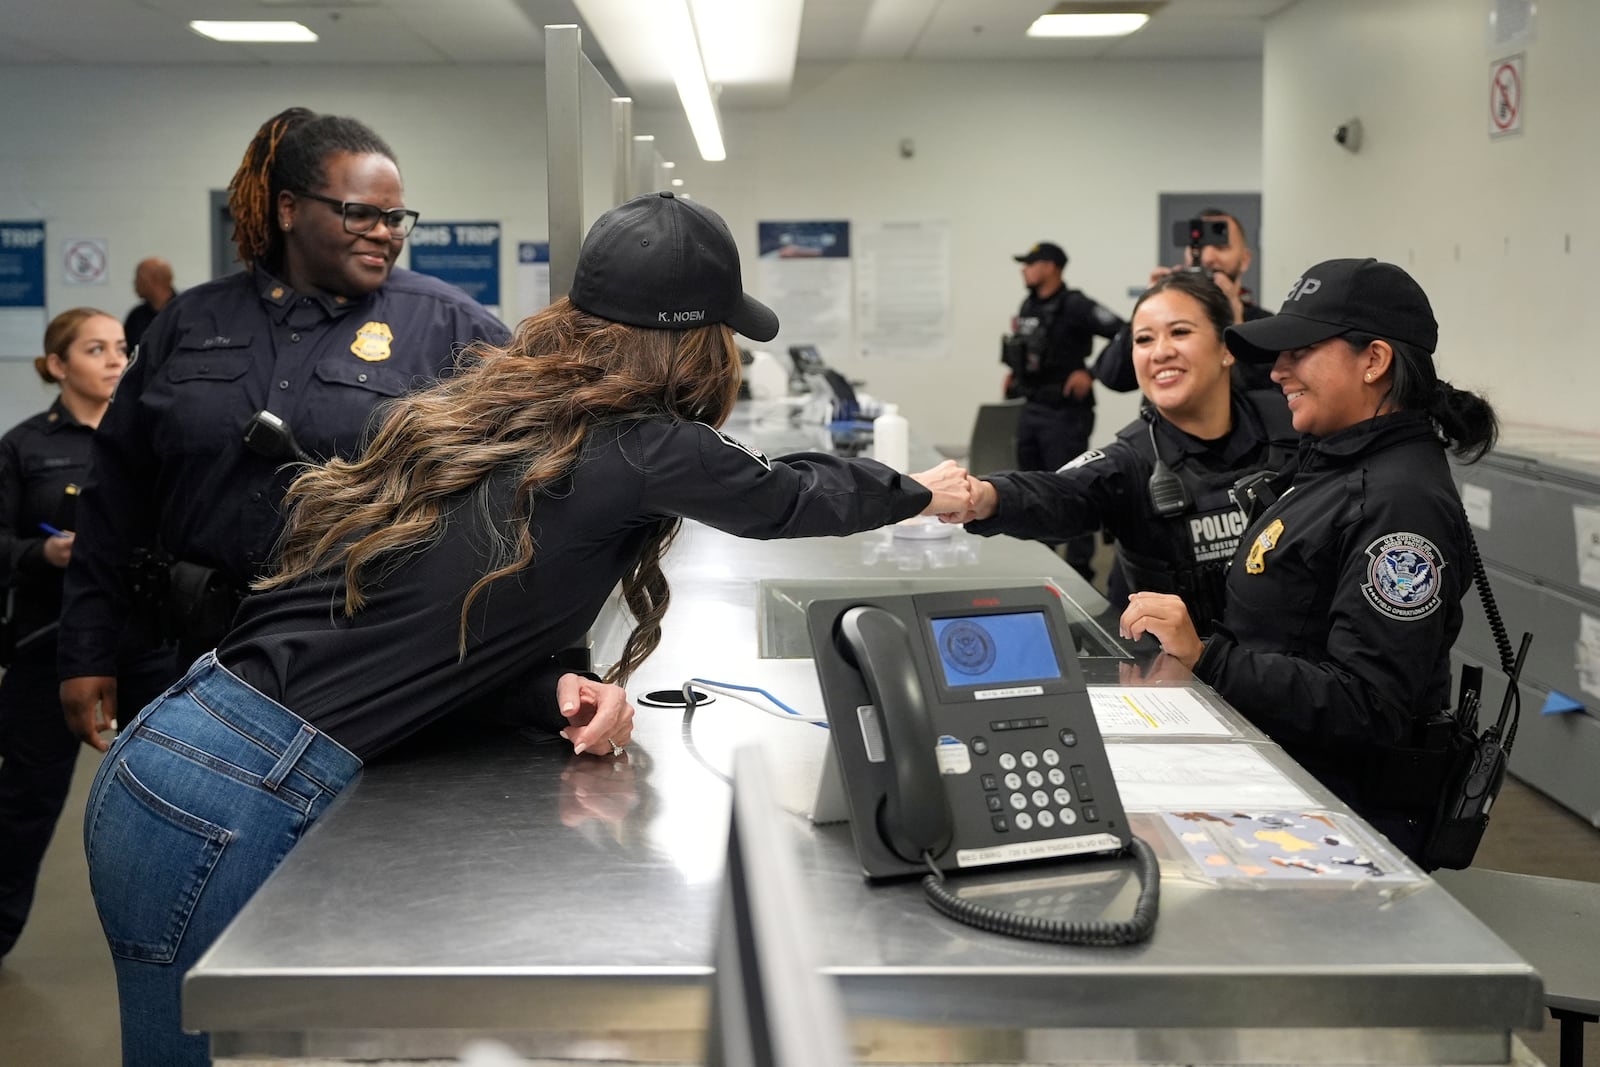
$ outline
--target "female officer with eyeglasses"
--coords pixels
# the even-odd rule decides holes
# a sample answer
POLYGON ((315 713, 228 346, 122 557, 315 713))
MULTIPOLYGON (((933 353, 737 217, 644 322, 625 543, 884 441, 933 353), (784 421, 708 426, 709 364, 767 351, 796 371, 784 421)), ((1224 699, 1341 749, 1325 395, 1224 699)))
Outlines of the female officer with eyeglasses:
POLYGON ((62 705, 77 737, 104 751, 100 732, 133 715, 160 691, 119 694, 113 676, 119 637, 131 626, 148 644, 177 644, 168 682, 175 681, 195 654, 215 646, 247 585, 260 574, 283 525, 281 504, 292 473, 285 464, 353 456, 376 406, 451 372, 458 349, 477 340, 501 345, 510 337, 504 325, 459 290, 394 265, 418 212, 407 208, 395 154, 370 128, 354 120, 292 107, 258 129, 228 189, 236 243, 246 270, 187 290, 166 307, 144 337, 96 437, 90 475, 81 498, 77 545, 67 576, 59 642, 62 705))

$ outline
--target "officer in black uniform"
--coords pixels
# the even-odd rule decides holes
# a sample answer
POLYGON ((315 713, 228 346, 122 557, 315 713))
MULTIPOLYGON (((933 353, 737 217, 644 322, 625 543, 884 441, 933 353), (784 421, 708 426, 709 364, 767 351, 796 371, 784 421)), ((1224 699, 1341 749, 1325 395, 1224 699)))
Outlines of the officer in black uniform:
MULTIPOLYGON (((282 527, 280 504, 296 461, 353 456, 378 405, 452 371, 461 349, 475 341, 502 342, 510 335, 502 324, 458 289, 393 266, 418 213, 407 209, 393 151, 362 123, 296 108, 274 117, 257 132, 229 189, 240 259, 251 269, 190 289, 165 308, 141 343, 97 438, 80 514, 81 545, 68 572, 60 645, 62 703, 72 729, 85 742, 104 749, 98 733, 115 719, 119 702, 110 674, 117 642, 130 624, 151 643, 177 642, 179 673, 193 655, 216 645, 248 583, 260 574, 282 527)), ((139 707, 120 709, 130 719, 139 707)))
MULTIPOLYGON (((1001 473, 974 480, 975 510, 965 528, 980 535, 1002 533, 1051 541, 1104 528, 1115 535, 1119 567, 1129 588, 1179 594, 1203 632, 1222 614, 1223 579, 1246 523, 1234 496, 1240 481, 1259 483, 1259 473, 1274 474, 1292 460, 1298 440, 1280 392, 1235 393, 1227 366, 1233 362, 1221 339, 1233 316, 1225 292, 1199 274, 1178 273, 1159 279, 1135 307, 1130 334, 1140 342, 1132 349, 1147 396, 1140 413, 1105 449, 1088 451, 1057 471, 1001 473)), ((1127 601, 1112 602, 1119 614, 1127 601)))
MULTIPOLYGON (((1058 244, 1042 241, 1014 259, 1023 265, 1022 275, 1029 292, 1013 322, 1012 333, 1003 339, 1001 360, 1009 369, 1004 395, 1026 400, 1017 431, 1017 466, 1023 470, 1055 470, 1086 450, 1094 422, 1093 378, 1085 366, 1096 336, 1111 338, 1125 325, 1122 319, 1080 291, 1066 287, 1062 273, 1068 257, 1058 244)), ((1074 537, 1066 542, 1065 559, 1088 580, 1092 578, 1093 535, 1074 537)))
MULTIPOLYGON (((115 318, 92 308, 75 308, 54 317, 45 334, 46 355, 34 361, 41 379, 61 392, 46 412, 31 417, 0 438, 0 585, 5 586, 5 617, 0 638, 0 784, 0 958, 14 946, 29 912, 42 859, 68 794, 79 748, 61 716, 55 667, 56 634, 64 569, 74 549, 76 497, 87 467, 92 436, 127 360, 122 327, 115 318)), ((122 662, 122 684, 153 697, 167 679, 158 662, 153 681, 147 664, 122 662)))
POLYGON ((1451 698, 1449 651, 1463 623, 1461 600, 1474 580, 1471 536, 1446 456, 1446 446, 1470 463, 1493 446, 1496 418, 1488 403, 1439 379, 1433 361, 1438 327, 1424 292, 1402 268, 1370 259, 1318 263, 1296 280, 1278 315, 1228 329, 1227 346, 1241 359, 1272 363, 1298 431, 1310 435, 1274 503, 1252 521, 1228 575, 1223 620, 1203 643, 1179 598, 1135 593, 1121 623, 1130 637, 1150 633, 1360 814, 1420 863, 1441 793, 1439 777, 1419 772, 1412 753, 1438 745, 1451 698))

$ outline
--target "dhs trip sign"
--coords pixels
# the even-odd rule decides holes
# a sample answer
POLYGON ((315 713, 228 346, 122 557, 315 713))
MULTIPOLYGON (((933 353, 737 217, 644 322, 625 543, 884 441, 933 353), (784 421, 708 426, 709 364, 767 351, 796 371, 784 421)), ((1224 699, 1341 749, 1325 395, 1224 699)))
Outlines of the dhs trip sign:
POLYGON ((410 269, 431 276, 460 288, 476 301, 492 309, 500 304, 500 224, 492 222, 430 222, 416 225, 405 241, 410 251, 410 269))

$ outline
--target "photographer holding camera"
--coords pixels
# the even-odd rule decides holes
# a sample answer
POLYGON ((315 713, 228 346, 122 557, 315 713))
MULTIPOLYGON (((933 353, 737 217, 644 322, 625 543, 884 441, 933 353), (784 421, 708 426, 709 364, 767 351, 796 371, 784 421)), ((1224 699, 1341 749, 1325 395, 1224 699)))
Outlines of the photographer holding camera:
MULTIPOLYGON (((1243 225, 1235 216, 1218 208, 1204 208, 1195 219, 1175 221, 1173 243, 1184 248, 1184 262, 1171 267, 1157 266, 1151 271, 1148 282, 1152 285, 1175 270, 1207 274, 1233 305, 1235 324, 1267 317, 1272 313, 1256 305, 1249 290, 1243 286, 1242 279, 1252 262, 1252 254, 1243 225)), ((1125 331, 1111 341, 1096 361, 1093 374, 1101 383, 1117 392, 1131 392, 1139 387, 1133 370, 1131 336, 1125 331)), ((1235 365, 1236 384, 1241 390, 1274 389, 1267 372, 1259 367, 1241 362, 1235 365)))
MULTIPOLYGON (((1086 295, 1065 285, 1063 272, 1068 256, 1058 244, 1042 241, 1014 259, 1022 265, 1022 277, 1029 292, 1012 324, 1012 332, 1002 340, 1001 360, 1008 368, 1004 391, 1007 398, 1025 398, 1017 433, 1017 469, 1055 471, 1087 450, 1094 421, 1093 377, 1086 367, 1095 336, 1112 338, 1125 329, 1125 321, 1086 295)), ((1064 557, 1088 581, 1093 575, 1094 534, 1067 540, 1064 557)))

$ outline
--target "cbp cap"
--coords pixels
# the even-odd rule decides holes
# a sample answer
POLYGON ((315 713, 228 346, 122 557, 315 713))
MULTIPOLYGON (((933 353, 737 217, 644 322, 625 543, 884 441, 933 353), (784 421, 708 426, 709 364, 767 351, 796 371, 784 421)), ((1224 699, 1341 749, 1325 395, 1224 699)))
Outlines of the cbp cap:
POLYGON ((1027 264, 1043 261, 1048 261, 1059 267, 1064 267, 1068 261, 1067 255, 1060 245, 1050 242, 1038 242, 1026 252, 1013 257, 1017 262, 1027 264))
POLYGON ((1329 260, 1309 268, 1291 286, 1279 314, 1227 327, 1224 337, 1228 349, 1240 360, 1257 363, 1272 363, 1281 352, 1304 348, 1347 332, 1367 333, 1390 341, 1406 343, 1430 354, 1437 348, 1438 326, 1425 293, 1406 271, 1395 265, 1369 258, 1329 260))
POLYGON ((666 191, 638 196, 604 213, 593 225, 581 248, 569 299, 580 309, 601 318, 646 328, 686 330, 720 322, 754 341, 767 341, 776 336, 780 324, 773 310, 743 292, 737 246, 724 220, 708 207, 666 191))

